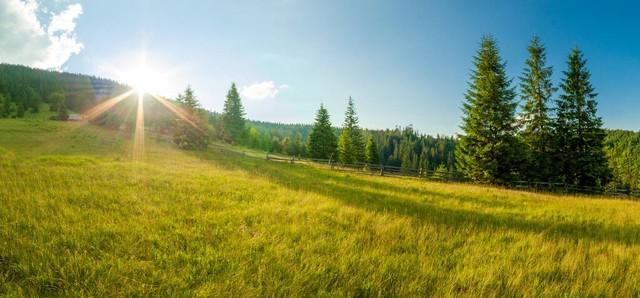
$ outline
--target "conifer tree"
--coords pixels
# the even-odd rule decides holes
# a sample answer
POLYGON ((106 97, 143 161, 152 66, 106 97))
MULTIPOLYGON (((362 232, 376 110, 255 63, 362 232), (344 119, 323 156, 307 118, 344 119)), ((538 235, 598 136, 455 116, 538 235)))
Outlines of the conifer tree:
POLYGON ((244 118, 245 113, 235 83, 231 83, 233 84, 228 92, 224 106, 223 116, 223 122, 224 138, 231 142, 238 142, 241 140, 244 130, 245 123, 244 118))
POLYGON ((329 113, 325 107, 322 104, 316 115, 315 122, 313 129, 309 136, 309 151, 312 158, 328 159, 332 158, 335 159, 337 150, 337 142, 336 137, 331 126, 329 113))
POLYGON ((193 90, 190 85, 188 85, 183 94, 177 95, 179 96, 175 99, 180 103, 181 103, 184 108, 189 109, 191 113, 195 113, 200 108, 200 104, 195 95, 193 90))
POLYGON ((372 165, 376 165, 380 164, 380 160, 378 150, 375 142, 374 141, 372 136, 370 136, 367 142, 366 147, 366 160, 367 164, 372 165))
POLYGON ((527 152, 527 161, 526 178, 535 181, 549 181, 554 171, 551 152, 552 148, 552 133, 551 120, 549 114, 548 102, 555 90, 551 81, 552 71, 551 67, 546 66, 546 55, 545 48, 537 37, 533 37, 528 48, 529 58, 525 61, 526 65, 520 80, 521 97, 524 103, 522 110, 521 119, 523 127, 522 136, 527 152))
POLYGON ((609 179, 609 171, 603 145, 605 136, 601 118, 597 116, 597 110, 596 93, 590 82, 590 73, 586 68, 586 61, 578 48, 574 48, 568 58, 568 69, 564 73, 564 77, 561 84, 562 93, 556 103, 556 118, 554 119, 555 159, 556 164, 562 169, 562 174, 559 178, 566 183, 582 186, 589 186, 604 185, 609 179))
POLYGON ((200 108, 200 104, 192 89, 189 85, 182 94, 178 95, 176 101, 180 103, 187 115, 189 122, 182 119, 176 119, 173 139, 175 144, 182 149, 193 150, 203 150, 207 148, 209 139, 209 135, 206 126, 201 118, 200 108))
POLYGON ((507 78, 505 71, 505 64, 499 55, 495 40, 491 36, 486 36, 481 39, 480 48, 474 60, 475 68, 472 72, 468 90, 465 96, 467 101, 463 104, 463 123, 461 127, 465 134, 461 136, 459 146, 456 150, 460 169, 473 180, 494 183, 500 183, 507 182, 517 177, 521 153, 521 148, 516 137, 517 127, 515 116, 516 103, 514 90, 511 86, 511 80, 507 78))
POLYGON ((345 118, 338 143, 338 151, 340 162, 345 164, 360 163, 365 162, 365 152, 364 143, 362 137, 362 133, 358 125, 358 118, 355 111, 353 99, 349 96, 347 109, 345 114, 345 118))

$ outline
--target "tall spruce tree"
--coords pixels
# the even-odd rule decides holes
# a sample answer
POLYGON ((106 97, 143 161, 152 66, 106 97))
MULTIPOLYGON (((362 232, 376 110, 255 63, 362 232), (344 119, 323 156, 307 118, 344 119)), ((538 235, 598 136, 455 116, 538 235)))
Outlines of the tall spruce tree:
POLYGON ((546 55, 545 48, 537 37, 533 37, 528 48, 529 56, 525 63, 525 68, 520 80, 521 97, 524 103, 521 116, 521 123, 523 126, 522 136, 527 152, 527 168, 524 173, 527 179, 535 181, 549 181, 555 169, 552 159, 552 131, 551 120, 549 114, 548 102, 555 90, 551 81, 552 71, 551 67, 546 66, 546 55))
POLYGON ((586 61, 578 48, 574 48, 570 54, 567 61, 568 67, 561 84, 562 93, 556 102, 556 118, 554 119, 555 159, 556 164, 562 169, 559 179, 567 183, 582 186, 591 186, 604 185, 609 179, 609 170, 604 150, 604 143, 605 133, 602 127, 602 120, 597 115, 596 93, 590 82, 590 73, 586 68, 586 61))
POLYGON ((365 162, 365 153, 364 142, 362 137, 362 133, 358 125, 358 118, 355 109, 353 99, 349 96, 347 109, 345 114, 345 118, 338 143, 338 151, 340 162, 345 164, 360 163, 365 162))
POLYGON ((312 158, 329 159, 335 159, 337 150, 337 140, 330 122, 330 117, 328 111, 322 104, 317 112, 313 129, 309 136, 309 152, 312 158))
POLYGON ((227 94, 222 117, 223 117, 223 127, 225 139, 231 142, 239 142, 241 139, 244 131, 245 123, 244 117, 245 113, 241 100, 234 82, 227 94))
POLYGON ((507 78, 505 71, 505 64, 499 55, 496 41, 490 36, 484 36, 481 41, 479 50, 474 59, 475 68, 472 72, 468 90, 465 96, 467 101, 463 104, 463 123, 461 127, 465 134, 461 136, 459 146, 456 150, 460 168, 469 178, 479 181, 494 183, 504 183, 516 178, 518 174, 522 154, 520 145, 516 135, 518 128, 515 116, 516 103, 514 90, 511 86, 511 80, 507 78))
POLYGON ((366 144, 366 163, 370 165, 376 165, 380 164, 380 160, 378 150, 375 142, 374 141, 372 136, 370 136, 366 144))

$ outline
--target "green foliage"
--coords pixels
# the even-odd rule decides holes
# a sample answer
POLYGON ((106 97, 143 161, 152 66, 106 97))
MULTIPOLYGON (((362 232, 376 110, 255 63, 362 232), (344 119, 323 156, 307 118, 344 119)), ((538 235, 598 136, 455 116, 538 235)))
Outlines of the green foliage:
POLYGON ((586 67, 586 61, 578 48, 574 48, 568 58, 568 70, 564 72, 564 77, 561 85, 562 93, 557 101, 556 117, 554 121, 555 157, 555 164, 561 170, 559 179, 564 182, 581 186, 589 186, 604 185, 611 178, 603 146, 605 136, 601 118, 597 116, 596 99, 597 95, 589 80, 590 74, 586 67))
POLYGON ((345 113, 345 119, 343 124, 338 142, 338 154, 340 162, 344 164, 362 163, 365 162, 365 145, 363 139, 362 133, 358 125, 358 118, 355 109, 353 99, 349 96, 347 109, 345 113))
POLYGON ((379 152, 378 151, 376 144, 373 139, 373 137, 369 137, 369 138, 366 144, 366 163, 370 165, 376 165, 380 164, 379 152))
POLYGON ((272 162, 216 152, 188 154, 148 138, 144 161, 129 162, 132 140, 115 131, 88 125, 78 127, 73 123, 24 119, 0 119, 0 296, 19 297, 61 296, 65 297, 250 296, 298 297, 319 296, 395 296, 399 297, 494 296, 498 297, 523 296, 632 297, 640 295, 640 204, 632 201, 538 194, 473 185, 428 182, 415 179, 388 178, 353 174, 294 164, 272 162))
POLYGON ((337 150, 337 142, 334 130, 331 126, 330 117, 328 112, 322 104, 316 115, 315 122, 313 129, 309 137, 309 150, 310 156, 314 158, 327 159, 331 158, 335 159, 337 150))
POLYGON ((23 103, 18 103, 17 105, 16 116, 19 118, 24 117, 25 111, 25 107, 23 103))
POLYGON ((58 111, 60 105, 65 105, 66 107, 66 103, 65 101, 66 99, 64 94, 63 91, 55 91, 49 95, 48 102, 49 100, 49 107, 50 111, 58 111))
POLYGON ((68 120, 69 116, 69 114, 65 104, 64 101, 62 101, 57 104, 58 109, 56 118, 59 120, 65 121, 68 120))
POLYGON ((608 131, 605 141, 605 146, 608 158, 608 162, 613 174, 613 183, 620 188, 640 189, 640 132, 625 131, 619 130, 608 131))
POLYGON ((378 130, 371 130, 367 132, 374 140, 378 149, 382 164, 392 166, 401 166, 411 168, 420 169, 423 171, 434 171, 438 166, 443 165, 448 169, 455 170, 455 149, 457 141, 454 137, 436 136, 422 135, 415 131, 411 125, 404 128, 398 127, 394 129, 378 130))
POLYGON ((517 104, 514 100, 515 96, 514 90, 511 86, 511 80, 507 78, 505 71, 505 65, 499 55, 495 40, 489 36, 484 36, 481 41, 480 48, 474 60, 475 68, 472 73, 463 109, 464 114, 462 128, 465 134, 460 137, 460 141, 456 152, 460 168, 472 180, 494 183, 500 183, 510 181, 517 177, 522 157, 522 148, 516 136, 518 128, 515 117, 515 111, 517 104))
POLYGON ((240 141, 244 132, 245 124, 244 116, 245 114, 235 83, 234 82, 228 92, 224 106, 224 111, 222 115, 224 134, 224 138, 228 141, 236 143, 240 141))
POLYGON ((130 88, 114 81, 90 76, 37 69, 18 65, 0 64, 0 94, 4 95, 5 101, 0 108, 0 117, 23 117, 26 112, 38 113, 41 104, 48 103, 53 111, 57 111, 57 106, 58 99, 49 95, 59 92, 66 96, 66 104, 68 109, 80 111, 94 105, 96 101, 123 93, 130 88))
POLYGON ((548 103, 555 89, 551 81, 552 71, 551 67, 546 66, 546 54, 545 49, 538 38, 534 36, 528 48, 529 57, 526 61, 526 66, 520 79, 521 97, 524 102, 521 117, 522 124, 524 128, 521 135, 527 150, 527 163, 526 178, 532 181, 548 181, 552 176, 556 169, 553 163, 552 157, 553 145, 553 132, 549 112, 548 103))
POLYGON ((207 148, 209 140, 209 136, 208 129, 201 117, 200 104, 192 89, 189 85, 183 93, 178 96, 176 101, 181 105, 186 113, 185 117, 187 117, 189 121, 179 118, 175 119, 175 122, 173 130, 173 141, 179 148, 187 150, 203 150, 207 148))
POLYGON ((200 108, 200 104, 195 95, 193 90, 190 85, 185 89, 184 93, 180 94, 176 97, 176 101, 184 108, 188 110, 189 110, 190 113, 196 113, 200 108))

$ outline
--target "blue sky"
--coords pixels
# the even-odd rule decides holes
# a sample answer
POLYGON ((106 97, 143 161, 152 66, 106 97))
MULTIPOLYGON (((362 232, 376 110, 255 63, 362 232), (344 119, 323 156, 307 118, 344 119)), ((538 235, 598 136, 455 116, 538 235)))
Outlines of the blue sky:
POLYGON ((634 2, 544 1, 294 1, 62 1, 39 4, 62 10, 68 5, 79 2, 83 12, 77 17, 73 36, 83 47, 61 66, 64 70, 112 77, 117 76, 114 71, 125 72, 143 56, 155 71, 169 72, 160 86, 164 95, 174 96, 188 84, 192 85, 205 108, 220 111, 231 82, 236 82, 242 90, 248 118, 279 122, 311 122, 320 102, 327 106, 335 125, 342 123, 347 96, 353 96, 362 126, 369 128, 384 128, 412 124, 421 132, 447 134, 459 132, 462 102, 474 53, 482 34, 491 34, 497 39, 510 76, 517 77, 521 72, 526 55, 526 47, 532 35, 538 35, 548 48, 548 63, 554 67, 554 79, 557 84, 565 67, 566 57, 572 47, 579 46, 585 53, 599 99, 599 112, 608 128, 640 129, 640 99, 636 90, 640 84, 640 24, 637 16, 640 6, 634 2))

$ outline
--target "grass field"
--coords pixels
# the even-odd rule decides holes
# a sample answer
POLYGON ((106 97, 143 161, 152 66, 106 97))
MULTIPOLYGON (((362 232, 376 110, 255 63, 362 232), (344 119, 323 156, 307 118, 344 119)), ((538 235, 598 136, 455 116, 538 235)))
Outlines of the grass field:
POLYGON ((117 296, 432 296, 514 296, 518 295, 619 296, 640 296, 640 203, 602 198, 543 195, 477 186, 436 183, 416 180, 358 175, 214 152, 198 153, 175 150, 171 145, 148 138, 143 162, 132 162, 130 136, 76 123, 63 123, 34 119, 0 121, 0 296, 66 295, 117 296))

